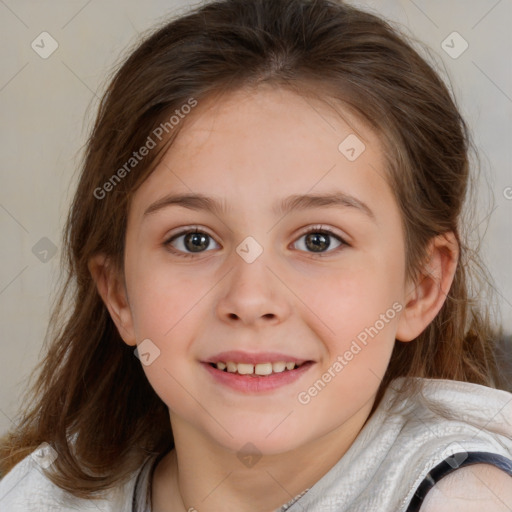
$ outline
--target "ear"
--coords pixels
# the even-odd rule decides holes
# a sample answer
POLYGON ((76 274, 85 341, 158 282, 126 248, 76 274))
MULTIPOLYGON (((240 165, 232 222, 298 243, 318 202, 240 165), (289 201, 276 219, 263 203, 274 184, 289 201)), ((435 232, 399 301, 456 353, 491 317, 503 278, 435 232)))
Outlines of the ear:
POLYGON ((424 330, 433 320, 443 305, 452 283, 458 263, 459 251, 459 246, 455 235, 451 231, 435 237, 429 243, 427 260, 420 272, 415 283, 408 283, 406 287, 406 295, 405 306, 399 319, 397 331, 395 336, 397 340, 405 342, 411 341, 421 334, 424 330))
POLYGON ((120 335, 127 345, 136 346, 136 340, 133 325, 133 319, 127 296, 125 285, 121 277, 119 272, 105 255, 99 254, 91 258, 88 263, 88 267, 99 293, 109 312, 111 317, 117 328, 120 335))

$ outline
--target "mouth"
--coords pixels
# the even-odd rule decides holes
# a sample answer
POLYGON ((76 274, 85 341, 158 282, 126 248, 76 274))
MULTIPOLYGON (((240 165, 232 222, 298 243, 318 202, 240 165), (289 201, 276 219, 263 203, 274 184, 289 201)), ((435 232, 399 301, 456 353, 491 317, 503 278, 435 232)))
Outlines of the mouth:
POLYGON ((315 361, 307 360, 299 363, 291 361, 284 361, 266 362, 253 364, 249 363, 238 363, 231 361, 203 362, 202 365, 209 375, 213 382, 238 393, 253 395, 265 392, 274 392, 279 388, 291 385, 293 382, 297 381, 307 373, 309 369, 315 365, 315 361))
POLYGON ((267 377, 269 376, 293 371, 309 363, 313 363, 313 361, 306 361, 298 363, 293 361, 288 361, 266 362, 254 364, 248 363, 239 363, 232 361, 219 361, 215 363, 212 362, 208 363, 211 367, 225 373, 229 373, 257 378, 258 377, 267 377))

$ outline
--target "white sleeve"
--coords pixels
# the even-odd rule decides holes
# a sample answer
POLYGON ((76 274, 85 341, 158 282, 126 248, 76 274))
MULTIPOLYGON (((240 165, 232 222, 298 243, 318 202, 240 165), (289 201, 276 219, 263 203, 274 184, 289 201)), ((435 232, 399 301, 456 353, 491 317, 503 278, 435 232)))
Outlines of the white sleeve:
POLYGON ((37 450, 20 461, 0 482, 0 512, 112 512, 112 503, 105 501, 79 499, 55 485, 45 475, 43 470, 33 457, 33 455, 37 456, 37 450))

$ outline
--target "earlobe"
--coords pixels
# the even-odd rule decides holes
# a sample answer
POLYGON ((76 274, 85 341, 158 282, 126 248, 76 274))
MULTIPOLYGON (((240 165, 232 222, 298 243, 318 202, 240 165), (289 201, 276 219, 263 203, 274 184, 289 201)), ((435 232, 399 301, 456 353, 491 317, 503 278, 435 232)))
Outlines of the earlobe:
POLYGON ((421 334, 434 319, 444 304, 454 278, 458 262, 459 248, 457 240, 453 232, 448 232, 431 239, 428 252, 429 257, 421 270, 415 283, 409 283, 406 292, 405 306, 398 323, 396 339, 405 342, 411 341, 421 334))
POLYGON ((88 267, 99 294, 107 308, 112 319, 116 326, 121 337, 128 345, 135 346, 136 342, 133 326, 133 322, 131 310, 128 301, 124 284, 120 278, 119 274, 106 256, 102 254, 98 254, 91 258, 88 263, 88 267))

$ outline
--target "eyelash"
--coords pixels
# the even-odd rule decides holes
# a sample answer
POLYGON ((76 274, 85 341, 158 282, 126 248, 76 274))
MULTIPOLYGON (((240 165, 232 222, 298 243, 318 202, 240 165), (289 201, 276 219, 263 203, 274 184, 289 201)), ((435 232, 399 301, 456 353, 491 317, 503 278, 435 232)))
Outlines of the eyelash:
MULTIPOLYGON (((319 225, 315 226, 312 226, 308 231, 301 233, 297 240, 311 233, 320 234, 331 236, 339 241, 341 244, 340 246, 322 253, 322 252, 317 253, 306 251, 307 252, 315 257, 324 257, 338 251, 344 247, 349 245, 345 240, 331 230, 319 225)), ((195 257, 209 251, 205 251, 196 253, 187 253, 173 248, 171 243, 182 236, 193 233, 205 234, 212 239, 214 238, 206 232, 199 229, 199 227, 193 227, 193 228, 181 231, 173 235, 162 244, 172 253, 180 257, 187 258, 195 257)))

